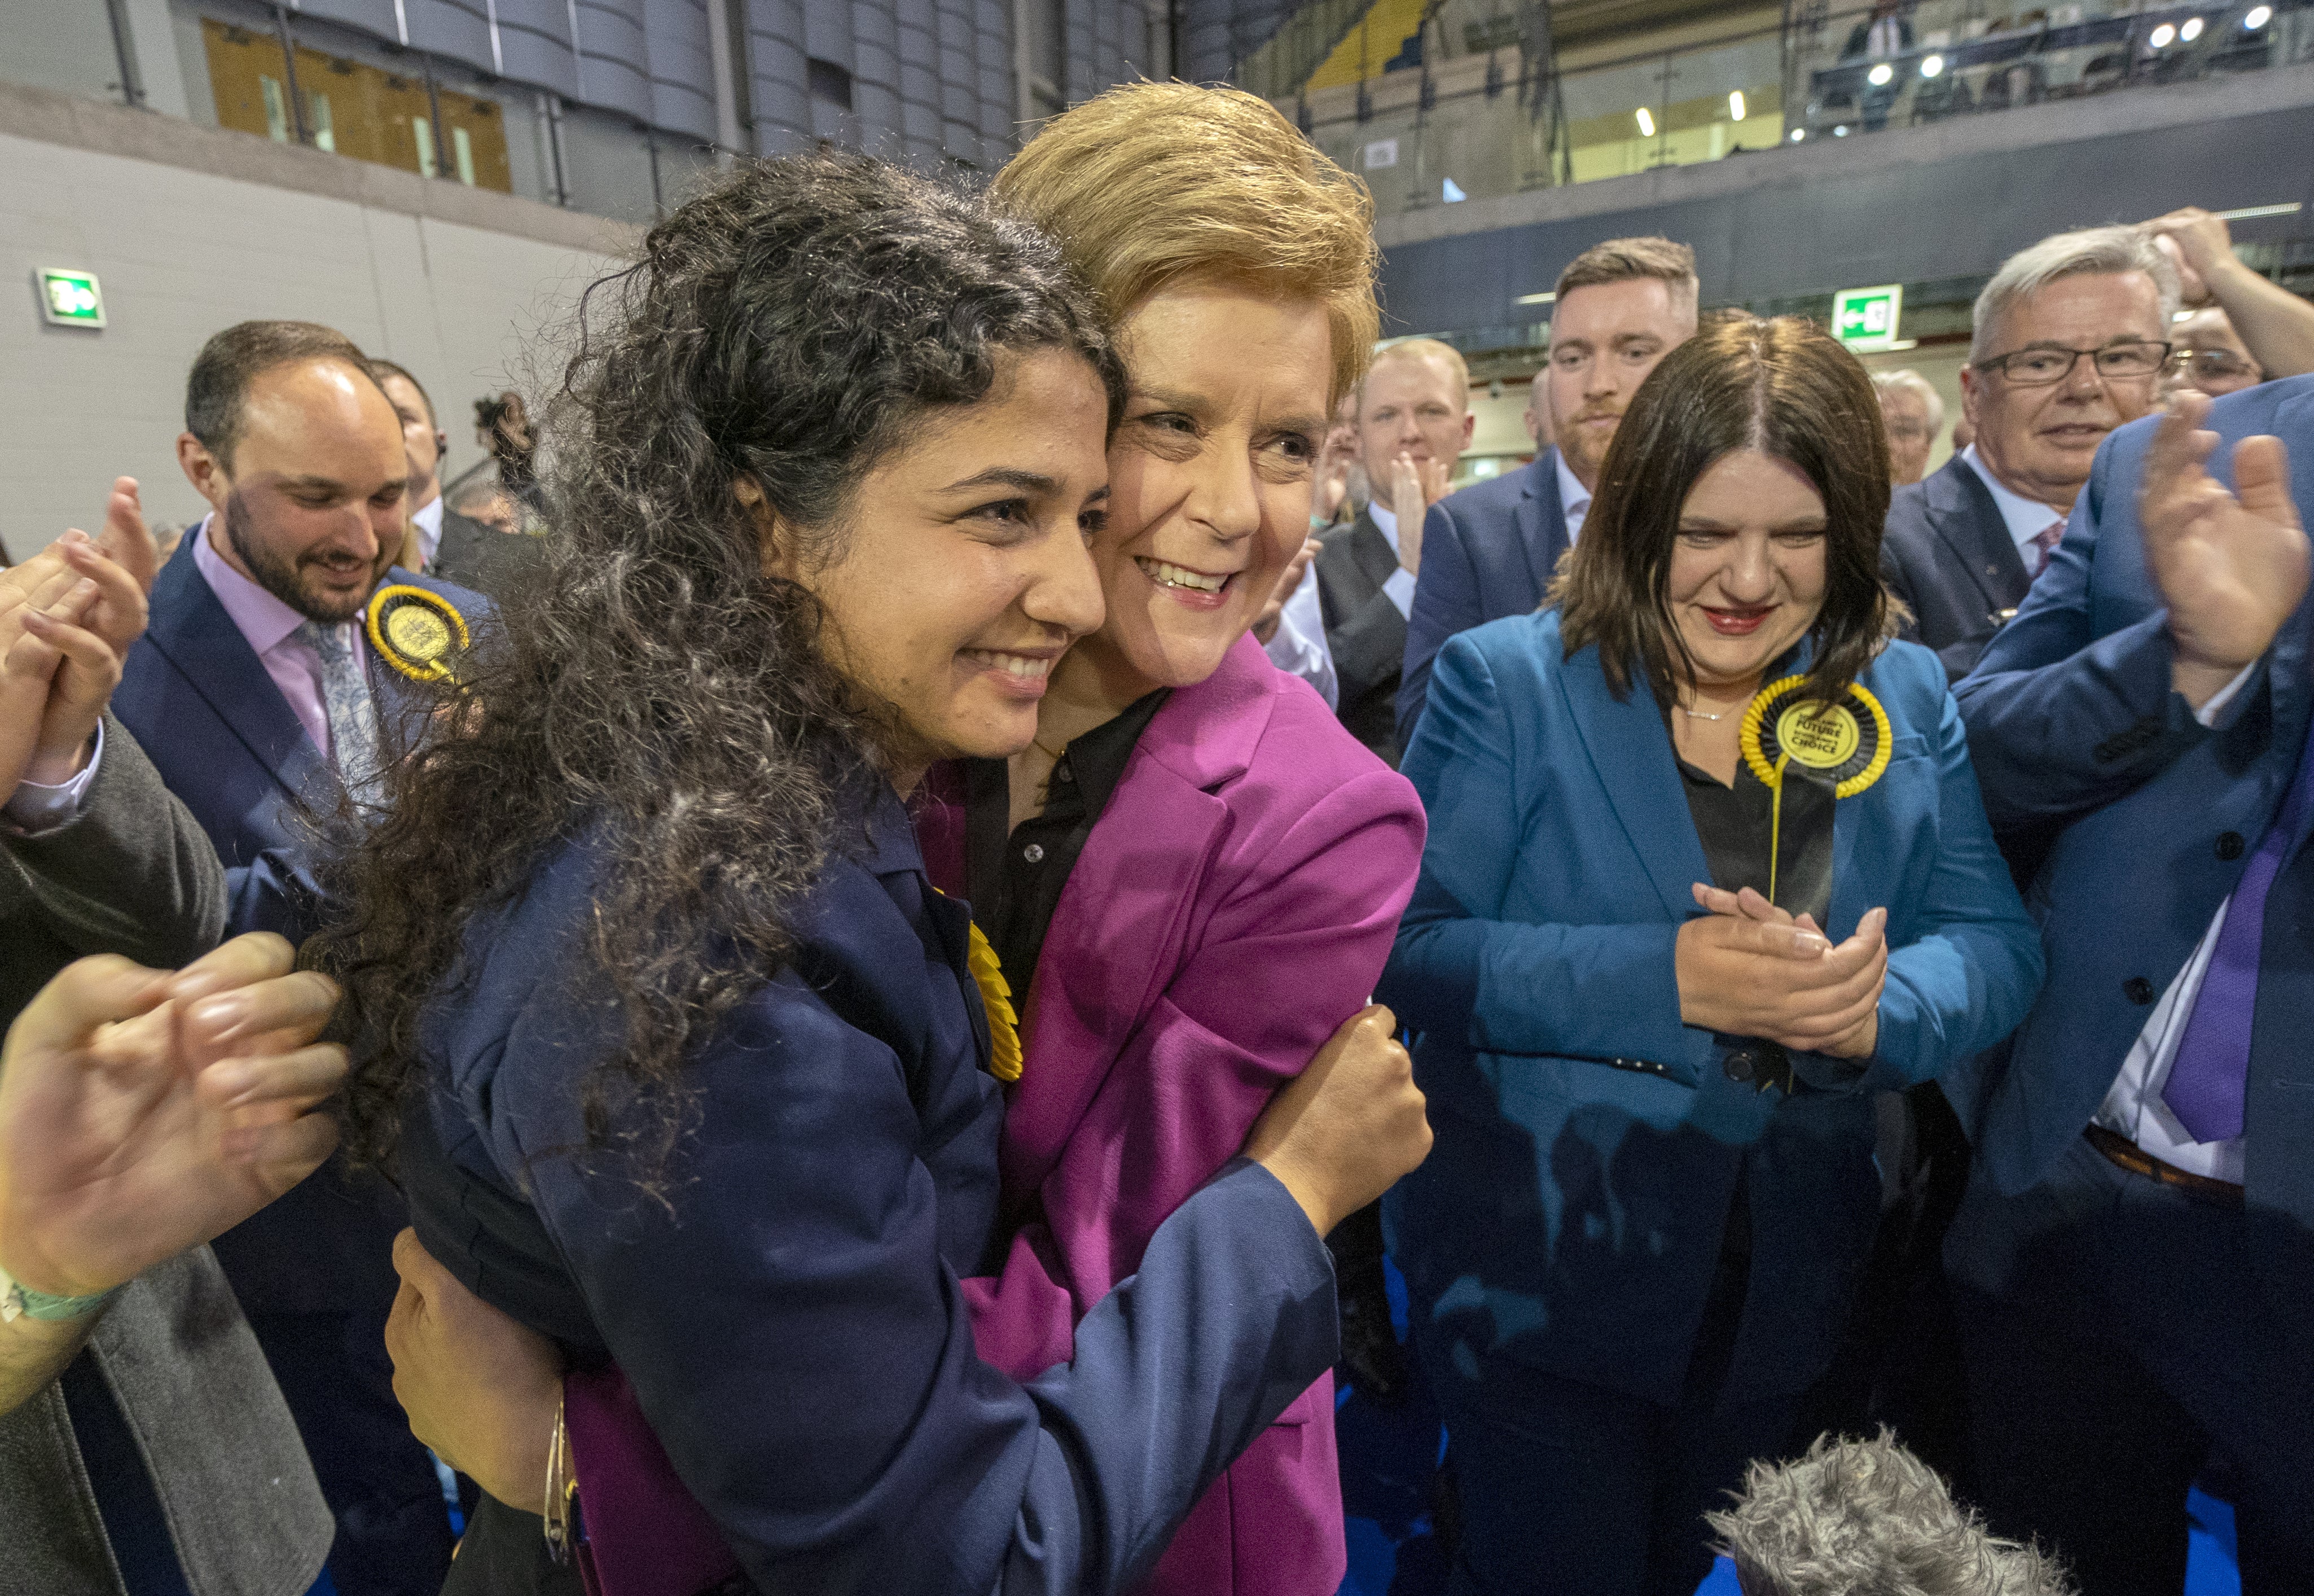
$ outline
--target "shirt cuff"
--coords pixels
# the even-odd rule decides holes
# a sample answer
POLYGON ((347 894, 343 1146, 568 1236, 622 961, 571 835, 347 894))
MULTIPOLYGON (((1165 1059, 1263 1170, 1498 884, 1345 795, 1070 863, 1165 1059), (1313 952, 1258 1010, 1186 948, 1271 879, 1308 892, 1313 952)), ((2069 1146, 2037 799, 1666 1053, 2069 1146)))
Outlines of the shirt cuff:
POLYGON ((2214 727, 2228 704, 2236 697, 2257 667, 2258 661, 2246 666, 2223 687, 2211 696, 2195 713, 2195 719, 2204 727, 2214 727))
POLYGON ((1391 601, 1404 617, 1410 617, 1410 611, 1417 586, 1417 578, 1401 565, 1383 583, 1382 590, 1391 601))
POLYGON ((22 780, 1 813, 17 831, 29 835, 55 830, 79 817, 102 757, 103 744, 103 725, 99 720, 88 762, 79 772, 64 783, 51 785, 22 780))

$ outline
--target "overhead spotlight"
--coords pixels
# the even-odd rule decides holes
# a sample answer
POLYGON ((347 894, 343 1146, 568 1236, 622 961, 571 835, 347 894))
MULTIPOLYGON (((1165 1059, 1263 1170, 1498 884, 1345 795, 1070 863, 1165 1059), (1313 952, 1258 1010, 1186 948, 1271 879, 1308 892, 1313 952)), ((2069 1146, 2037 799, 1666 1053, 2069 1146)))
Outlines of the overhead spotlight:
POLYGON ((2182 41, 2190 43, 2200 37, 2204 28, 2204 19, 2198 16, 2189 18, 2179 29, 2179 37, 2182 41))
POLYGON ((2274 13, 2271 5, 2262 4, 2253 7, 2246 15, 2243 22, 2245 31, 2257 31, 2264 28, 2272 19, 2274 13))
POLYGON ((1797 143, 1804 141, 1806 135, 1806 129, 1795 127, 1789 133, 1789 142, 1797 143))
POLYGON ((2149 36, 2149 44, 2157 50, 2165 48, 2177 39, 2177 30, 2172 24, 2163 22, 2153 29, 2149 36))
POLYGON ((1940 54, 1930 54, 1923 58, 1919 66, 1920 75, 1925 79, 1933 79, 1940 75, 1946 66, 1945 58, 1940 54))
POLYGON ((1873 66, 1868 73, 1868 82, 1874 86, 1885 86, 1892 81, 1894 68, 1886 62, 1881 62, 1873 66))
POLYGON ((1835 137, 1847 137, 1850 132, 1850 128, 1844 124, 1834 126, 1833 132, 1835 137))
POLYGON ((1656 130, 1654 119, 1648 109, 1641 106, 1636 112, 1637 122, 1642 137, 1654 137, 1656 130))
POLYGON ((1728 104, 1731 121, 1742 122, 1747 115, 1747 106, 1744 93, 1740 90, 1729 92, 1728 104))

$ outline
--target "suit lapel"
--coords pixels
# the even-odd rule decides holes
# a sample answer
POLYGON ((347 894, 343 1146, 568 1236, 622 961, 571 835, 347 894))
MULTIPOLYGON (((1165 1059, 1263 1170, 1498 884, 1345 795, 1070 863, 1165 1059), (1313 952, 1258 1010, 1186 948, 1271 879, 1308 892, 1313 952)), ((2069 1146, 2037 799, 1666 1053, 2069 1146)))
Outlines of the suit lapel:
POLYGON ((257 762, 293 797, 303 797, 309 782, 328 766, 295 713, 195 565, 192 538, 205 534, 197 527, 155 580, 146 638, 242 741, 257 762))
POLYGON ((1370 601, 1398 568, 1399 559, 1389 540, 1366 510, 1362 510, 1354 525, 1349 544, 1357 568, 1367 586, 1360 597, 1360 603, 1370 601))
POLYGON ((1930 481, 1927 498, 1931 525, 1955 554, 1985 598, 1989 613, 2018 606, 2032 583, 1999 507, 1989 489, 1965 459, 1956 454, 1930 481))
POLYGON ((1542 452, 1528 468, 1528 479, 1515 514, 1519 541, 1532 576, 1539 602, 1546 595, 1559 559, 1568 544, 1558 480, 1556 448, 1542 452))
POLYGON ((1628 698, 1619 701, 1611 692, 1593 645, 1577 651, 1557 675, 1561 689, 1610 806, 1672 921, 1680 922, 1697 912, 1691 889, 1693 883, 1712 879, 1683 792, 1673 749, 1659 708, 1643 683, 1635 683, 1628 698))

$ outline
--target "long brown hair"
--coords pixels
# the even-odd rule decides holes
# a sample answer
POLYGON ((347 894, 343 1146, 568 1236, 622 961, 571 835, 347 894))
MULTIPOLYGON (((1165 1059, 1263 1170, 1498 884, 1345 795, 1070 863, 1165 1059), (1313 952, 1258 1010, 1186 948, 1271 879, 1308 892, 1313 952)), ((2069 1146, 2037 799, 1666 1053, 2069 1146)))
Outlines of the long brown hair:
POLYGON ((1790 463, 1807 477, 1825 503, 1825 598, 1808 635, 1815 646, 1809 695, 1830 701, 1847 687, 1882 648, 1903 613, 1880 582, 1880 544, 1891 493, 1885 428, 1871 381, 1854 357, 1818 325, 1803 318, 1718 317, 1665 357, 1638 390, 1612 441, 1581 538, 1550 586, 1549 603, 1561 609, 1561 636, 1568 655, 1595 642, 1612 690, 1625 698, 1636 671, 1666 708, 1694 667, 1668 607, 1668 572, 1683 504, 1695 483, 1716 461, 1737 450, 1754 450, 1790 463))

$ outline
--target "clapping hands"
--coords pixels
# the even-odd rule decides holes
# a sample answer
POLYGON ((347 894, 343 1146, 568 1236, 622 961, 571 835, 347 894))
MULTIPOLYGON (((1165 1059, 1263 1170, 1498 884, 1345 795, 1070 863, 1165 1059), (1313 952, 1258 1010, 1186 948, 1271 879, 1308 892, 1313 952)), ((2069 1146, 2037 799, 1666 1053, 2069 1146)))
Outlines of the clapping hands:
POLYGON ((1806 913, 1795 918, 1748 887, 1737 894, 1698 882, 1692 891, 1705 915, 1684 922, 1678 934, 1675 960, 1683 1022, 1724 1034, 1758 1037, 1798 1051, 1814 1051, 1841 1058, 1868 1058, 1877 1044, 1877 1008, 1887 966, 1885 907, 1868 911, 1851 938, 1835 945, 1806 913))

